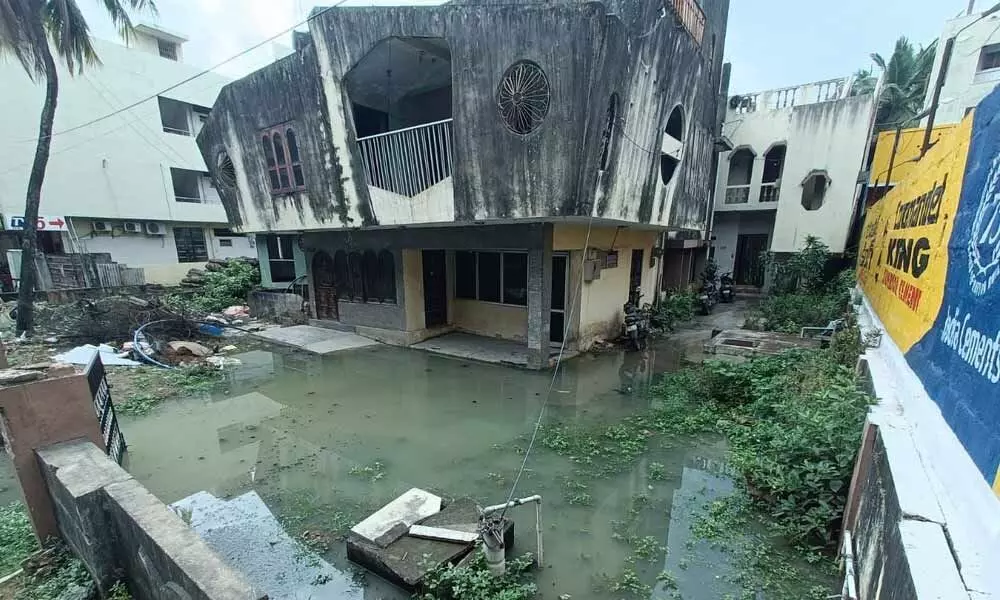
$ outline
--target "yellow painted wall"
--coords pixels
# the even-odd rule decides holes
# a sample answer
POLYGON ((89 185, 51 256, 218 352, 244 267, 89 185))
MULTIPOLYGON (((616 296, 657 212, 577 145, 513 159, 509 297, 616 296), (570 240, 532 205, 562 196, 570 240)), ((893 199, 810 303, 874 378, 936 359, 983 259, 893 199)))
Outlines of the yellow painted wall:
POLYGON ((998 468, 998 469, 994 483, 993 488, 994 492, 998 495, 1000 495, 1000 468, 998 468))
MULTIPOLYGON (((915 161, 919 156, 925 132, 925 128, 912 128, 902 130, 892 172, 892 183, 910 180, 920 168, 915 161)), ((896 131, 892 130, 879 133, 873 157, 869 183, 873 184, 877 182, 881 185, 885 184, 896 131)), ((942 136, 948 137, 957 125, 953 124, 935 126, 931 137, 932 143, 941 140, 942 136)))
POLYGON ((858 280, 890 335, 904 353, 923 337, 935 322, 942 304, 948 265, 948 244, 956 211, 961 193, 973 121, 971 116, 956 126, 955 134, 944 138, 929 151, 908 179, 902 181, 886 196, 870 208, 866 216, 858 262, 858 280), (946 179, 947 184, 940 197, 939 217, 936 223, 896 229, 900 204, 911 202, 941 185, 946 179), (893 239, 927 241, 927 268, 915 276, 912 270, 896 268, 889 265, 890 243, 893 239))
POLYGON ((462 330, 481 335, 520 341, 527 341, 528 317, 527 307, 511 306, 464 299, 452 298, 452 306, 451 323, 462 330))
POLYGON ((650 265, 650 258, 657 239, 658 232, 614 227, 593 227, 587 243, 587 225, 555 225, 553 233, 553 251, 571 251, 571 277, 568 287, 569 306, 573 306, 576 313, 571 323, 570 340, 575 340, 580 350, 588 350, 596 338, 613 339, 619 335, 623 318, 623 306, 628 297, 632 249, 643 249, 643 263, 642 286, 643 302, 652 302, 657 286, 657 268, 659 258, 650 265), (617 267, 602 269, 600 279, 580 284, 581 265, 585 251, 585 242, 591 248, 603 250, 618 250, 619 262, 617 267), (579 288, 581 296, 575 297, 579 288))
POLYGON ((204 263, 170 263, 166 264, 143 264, 129 265, 144 269, 145 279, 147 283, 166 285, 177 285, 186 275, 189 270, 193 268, 204 268, 204 263))
POLYGON ((401 249, 402 260, 404 293, 405 327, 407 331, 417 331, 425 328, 425 312, 423 286, 422 255, 421 250, 415 249, 401 249))

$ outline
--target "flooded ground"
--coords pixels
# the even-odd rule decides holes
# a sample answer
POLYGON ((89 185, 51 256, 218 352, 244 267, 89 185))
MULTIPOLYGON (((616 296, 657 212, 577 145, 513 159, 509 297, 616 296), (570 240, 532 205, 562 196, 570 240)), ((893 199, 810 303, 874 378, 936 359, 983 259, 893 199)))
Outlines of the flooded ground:
MULTIPOLYGON (((223 499, 255 490, 293 533, 344 530, 411 487, 420 487, 449 498, 472 497, 484 505, 505 501, 551 381, 551 372, 538 373, 440 357, 419 351, 379 346, 324 357, 258 349, 239 356, 244 363, 233 372, 226 390, 164 403, 147 416, 119 419, 129 445, 128 470, 167 504, 203 490, 223 499)), ((574 462, 537 445, 516 495, 542 494, 545 558, 537 578, 541 598, 553 600, 567 594, 577 600, 611 600, 639 590, 645 597, 714 600, 734 591, 723 576, 731 569, 727 557, 694 538, 689 530, 694 516, 708 500, 731 492, 722 439, 683 440, 650 438, 649 449, 630 471, 589 482, 585 489, 574 480, 574 462)), ((699 360, 701 343, 716 323, 737 318, 728 310, 707 323, 657 343, 648 352, 584 355, 566 363, 556 380, 544 422, 568 424, 611 423, 650 407, 646 388, 657 374, 679 368, 684 354, 699 360)), ((337 598, 393 599, 407 597, 373 576, 361 574, 337 598)), ((534 509, 514 508, 517 553, 535 551, 534 509)), ((342 542, 332 539, 324 557, 338 568, 349 571, 342 542)), ((0 496, 5 481, 0 471, 0 496)))

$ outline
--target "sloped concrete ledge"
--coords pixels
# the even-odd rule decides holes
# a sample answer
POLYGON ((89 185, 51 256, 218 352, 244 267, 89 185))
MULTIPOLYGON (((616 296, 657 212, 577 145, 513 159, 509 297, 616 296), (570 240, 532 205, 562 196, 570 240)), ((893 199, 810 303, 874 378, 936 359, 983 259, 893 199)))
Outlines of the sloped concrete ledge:
POLYGON ((64 540, 84 562, 103 595, 122 573, 137 600, 261 600, 267 597, 252 588, 243 577, 220 558, 178 516, 89 441, 77 440, 39 449, 36 454, 55 508, 58 529, 64 540))

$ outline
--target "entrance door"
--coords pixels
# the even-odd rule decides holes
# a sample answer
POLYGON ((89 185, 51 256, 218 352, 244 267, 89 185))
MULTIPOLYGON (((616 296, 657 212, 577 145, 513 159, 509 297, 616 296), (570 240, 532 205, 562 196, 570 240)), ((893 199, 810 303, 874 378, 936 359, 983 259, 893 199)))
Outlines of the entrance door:
POLYGON ((741 285, 752 285, 758 287, 762 287, 764 283, 764 264, 760 255, 767 250, 768 240, 768 234, 738 234, 734 271, 735 283, 741 285))
POLYGON ((630 299, 632 298, 633 290, 641 290, 644 252, 642 249, 633 249, 632 251, 628 297, 630 299))
POLYGON ((566 321, 565 320, 567 283, 568 277, 568 255, 552 255, 552 283, 550 327, 550 342, 562 343, 564 339, 566 321))
POLYGON ((445 250, 423 250, 422 255, 425 316, 425 327, 432 327, 447 324, 447 284, 445 250))
POLYGON ((322 320, 339 320, 337 300, 337 292, 335 280, 335 268, 333 259, 325 251, 318 251, 314 257, 312 267, 316 308, 316 318, 322 320))

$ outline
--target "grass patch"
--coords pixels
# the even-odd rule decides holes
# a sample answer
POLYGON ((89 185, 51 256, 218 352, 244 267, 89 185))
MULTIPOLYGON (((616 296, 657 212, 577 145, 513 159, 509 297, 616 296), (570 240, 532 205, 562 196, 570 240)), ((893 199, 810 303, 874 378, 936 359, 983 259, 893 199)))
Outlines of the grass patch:
POLYGON ((445 566, 434 570, 425 577, 421 592, 413 597, 419 600, 528 600, 536 597, 537 587, 531 580, 531 570, 534 561, 530 554, 507 562, 507 571, 502 577, 495 577, 489 573, 483 553, 477 550, 470 563, 461 567, 445 566))
POLYGON ((0 578, 20 568, 20 563, 32 553, 38 549, 38 547, 26 509, 22 503, 12 503, 6 506, 0 506, 0 578))
POLYGON ((107 370, 117 413, 122 415, 139 416, 148 414, 158 405, 168 399, 181 396, 210 391, 219 386, 224 380, 224 371, 206 366, 184 367, 176 369, 166 369, 149 366, 143 366, 126 369, 107 370))

